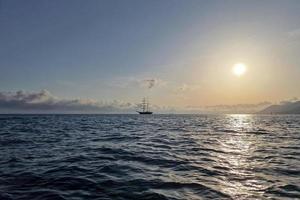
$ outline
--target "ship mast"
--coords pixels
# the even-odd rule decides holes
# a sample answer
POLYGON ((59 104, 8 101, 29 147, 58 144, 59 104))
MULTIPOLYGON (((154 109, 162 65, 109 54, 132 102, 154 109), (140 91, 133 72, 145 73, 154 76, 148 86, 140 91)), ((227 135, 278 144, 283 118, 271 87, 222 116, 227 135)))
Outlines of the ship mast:
POLYGON ((149 101, 145 98, 143 98, 141 105, 142 111, 144 112, 148 112, 149 110, 149 101))
POLYGON ((150 114, 154 113, 149 110, 150 106, 148 98, 144 97, 141 103, 140 105, 139 103, 139 106, 141 110, 142 111, 136 111, 140 114, 150 114))
POLYGON ((142 111, 145 112, 147 108, 148 110, 147 106, 148 107, 146 100, 146 98, 143 98, 142 105, 142 111))
POLYGON ((149 109, 149 101, 147 99, 146 106, 146 110, 148 113, 149 109))

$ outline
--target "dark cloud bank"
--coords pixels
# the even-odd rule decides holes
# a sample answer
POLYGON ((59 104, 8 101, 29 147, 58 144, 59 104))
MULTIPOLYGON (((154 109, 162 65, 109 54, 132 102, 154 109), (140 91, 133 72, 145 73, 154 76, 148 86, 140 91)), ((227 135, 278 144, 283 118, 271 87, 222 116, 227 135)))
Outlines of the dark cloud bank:
POLYGON ((106 103, 88 99, 70 99, 72 100, 64 99, 60 99, 54 96, 47 90, 43 90, 39 92, 26 92, 22 91, 12 92, 0 92, 0 113, 126 113, 134 111, 134 105, 130 103, 125 103, 117 101, 106 103))

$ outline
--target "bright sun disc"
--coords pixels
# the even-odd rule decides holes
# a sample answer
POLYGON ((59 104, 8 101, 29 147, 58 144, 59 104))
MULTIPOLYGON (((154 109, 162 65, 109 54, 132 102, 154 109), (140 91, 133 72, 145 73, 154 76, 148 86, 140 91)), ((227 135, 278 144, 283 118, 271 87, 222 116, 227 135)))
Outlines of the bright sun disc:
POLYGON ((245 74, 246 70, 246 65, 242 63, 238 63, 234 65, 233 68, 233 73, 237 76, 243 76, 241 75, 245 74))

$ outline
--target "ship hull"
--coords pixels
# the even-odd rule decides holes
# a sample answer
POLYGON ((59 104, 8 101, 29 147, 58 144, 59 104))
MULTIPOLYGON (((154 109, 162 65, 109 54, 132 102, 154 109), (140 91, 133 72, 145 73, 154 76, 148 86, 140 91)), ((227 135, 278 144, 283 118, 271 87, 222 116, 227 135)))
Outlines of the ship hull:
POLYGON ((153 114, 153 112, 145 111, 147 112, 138 112, 139 114, 148 115, 146 114, 150 115, 148 114, 153 114))

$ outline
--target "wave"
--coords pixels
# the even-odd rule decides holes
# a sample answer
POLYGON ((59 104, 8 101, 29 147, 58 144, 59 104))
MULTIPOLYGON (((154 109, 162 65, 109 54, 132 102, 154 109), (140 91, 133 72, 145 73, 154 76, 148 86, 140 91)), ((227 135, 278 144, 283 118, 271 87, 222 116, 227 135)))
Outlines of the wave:
POLYGON ((300 174, 299 153, 300 139, 298 135, 299 131, 300 118, 279 116, 262 116, 250 115, 245 117, 217 115, 210 116, 188 115, 164 115, 145 117, 134 115, 36 115, 32 116, 20 115, 0 116, 0 199, 7 200, 39 199, 48 200, 75 199, 128 200, 135 199, 156 200, 207 199, 265 199, 300 198, 299 179, 300 174))

